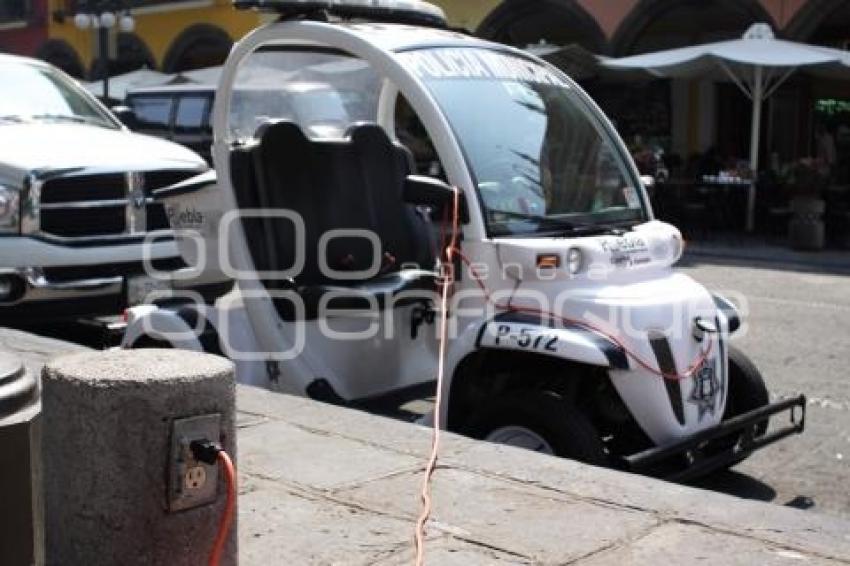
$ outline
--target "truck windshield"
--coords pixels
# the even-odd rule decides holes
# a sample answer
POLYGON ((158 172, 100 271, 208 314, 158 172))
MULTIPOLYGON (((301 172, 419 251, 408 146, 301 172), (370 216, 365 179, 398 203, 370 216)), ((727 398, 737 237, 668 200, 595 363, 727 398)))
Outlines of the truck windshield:
POLYGON ((60 73, 48 67, 18 62, 0 62, 0 122, 21 122, 44 121, 88 123, 117 130, 118 125, 105 113, 76 85, 60 73))
POLYGON ((399 55, 409 68, 425 82, 451 124, 464 152, 476 184, 490 236, 564 234, 638 223, 648 218, 635 177, 597 113, 574 87, 558 73, 529 59, 499 51, 470 48, 440 48, 406 52, 399 55))

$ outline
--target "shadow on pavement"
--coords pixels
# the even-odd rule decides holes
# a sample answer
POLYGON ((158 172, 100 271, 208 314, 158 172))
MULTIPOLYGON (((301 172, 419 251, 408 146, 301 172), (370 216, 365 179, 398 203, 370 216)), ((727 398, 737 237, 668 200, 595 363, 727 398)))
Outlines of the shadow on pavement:
POLYGON ((119 345, 120 341, 120 335, 109 331, 102 325, 89 322, 71 321, 59 321, 48 323, 24 324, 7 325, 8 327, 46 337, 65 341, 99 350, 119 345))
POLYGON ((773 488, 757 479, 742 473, 726 470, 689 483, 690 486, 714 491, 743 498, 767 502, 773 502, 777 495, 773 488))
POLYGON ((803 510, 807 510, 812 508, 816 506, 815 502, 812 498, 805 496, 798 496, 784 504, 785 506, 803 510))

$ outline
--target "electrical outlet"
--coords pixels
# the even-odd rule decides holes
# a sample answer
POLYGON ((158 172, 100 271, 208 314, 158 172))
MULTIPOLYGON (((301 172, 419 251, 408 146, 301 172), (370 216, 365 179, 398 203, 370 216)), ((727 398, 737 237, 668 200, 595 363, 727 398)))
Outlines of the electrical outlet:
POLYGON ((182 511, 214 502, 218 496, 218 466, 205 464, 196 460, 190 449, 190 444, 194 441, 208 440, 218 442, 221 434, 221 417, 219 413, 174 420, 171 429, 169 469, 168 504, 170 512, 182 511))
POLYGON ((184 477, 184 486, 187 491, 202 489, 206 482, 206 471, 204 465, 198 465, 188 469, 184 477))

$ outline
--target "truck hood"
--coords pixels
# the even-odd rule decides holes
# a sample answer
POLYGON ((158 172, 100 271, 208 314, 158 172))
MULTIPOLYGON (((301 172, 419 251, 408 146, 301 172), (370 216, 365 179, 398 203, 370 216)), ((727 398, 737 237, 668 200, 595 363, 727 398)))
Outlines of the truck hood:
POLYGON ((113 171, 141 171, 156 168, 191 168, 206 169, 205 163, 197 154, 177 144, 149 136, 137 134, 124 130, 115 130, 83 124, 51 123, 27 123, 0 126, 0 172, 13 178, 21 179, 33 170, 82 168, 107 169, 113 171))

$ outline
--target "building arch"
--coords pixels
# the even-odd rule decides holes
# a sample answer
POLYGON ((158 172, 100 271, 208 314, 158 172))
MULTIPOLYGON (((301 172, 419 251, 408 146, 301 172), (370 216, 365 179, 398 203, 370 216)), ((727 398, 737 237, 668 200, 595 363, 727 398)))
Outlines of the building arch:
POLYGON ((61 69, 68 74, 76 78, 81 79, 85 77, 85 67, 79 55, 69 43, 61 39, 49 39, 40 46, 36 52, 35 56, 61 69))
POLYGON ((763 22, 775 27, 775 21, 759 0, 713 0, 709 2, 702 0, 640 0, 619 25, 611 40, 612 53, 617 56, 622 56, 713 41, 740 37, 752 23, 763 22))
POLYGON ((222 28, 209 24, 196 24, 186 29, 174 40, 165 56, 162 67, 164 72, 173 73, 199 68, 221 65, 225 61, 233 43, 232 38, 222 28))
MULTIPOLYGON (((156 69, 155 59, 151 51, 143 40, 134 33, 122 33, 117 34, 117 59, 109 61, 109 69, 110 75, 119 75, 143 68, 156 69)), ((92 64, 90 75, 93 80, 101 79, 103 75, 103 65, 101 59, 96 59, 92 64)))
POLYGON ((837 40, 846 40, 850 39, 850 7, 847 0, 809 0, 794 16, 785 29, 783 35, 790 40, 831 45, 837 40))
POLYGON ((475 34, 483 38, 520 47, 538 43, 542 40, 553 45, 562 45, 577 44, 594 53, 605 53, 608 49, 607 38, 595 19, 575 0, 504 0, 483 20, 475 34))

